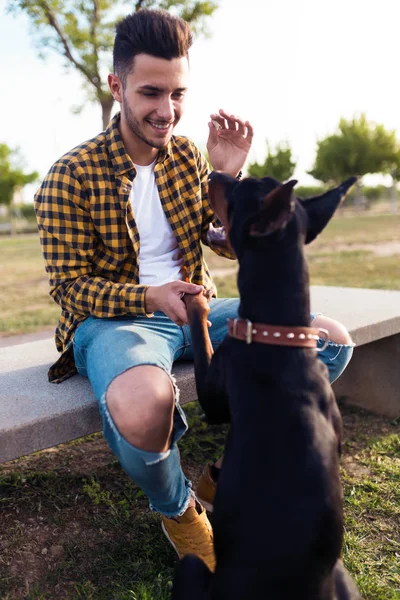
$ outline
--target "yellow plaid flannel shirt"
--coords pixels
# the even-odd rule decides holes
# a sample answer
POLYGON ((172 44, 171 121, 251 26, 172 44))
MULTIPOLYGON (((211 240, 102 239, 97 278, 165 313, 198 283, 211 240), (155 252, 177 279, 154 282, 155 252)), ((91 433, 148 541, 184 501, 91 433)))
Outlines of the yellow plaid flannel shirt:
MULTIPOLYGON (((62 357, 49 369, 49 381, 59 383, 76 373, 72 343, 74 330, 89 314, 102 319, 124 315, 145 315, 145 285, 140 285, 138 260, 140 240, 130 200, 130 192, 136 173, 133 163, 125 150, 119 130, 120 115, 117 114, 103 133, 79 146, 65 155, 53 165, 35 196, 35 207, 41 243, 50 285, 50 295, 61 308, 61 314, 55 334, 56 346, 62 357)), ((206 243, 209 224, 220 225, 209 203, 207 191, 208 167, 205 158, 189 139, 179 136, 173 136, 167 147, 160 151, 155 166, 155 176, 161 203, 184 259, 186 280, 216 290, 202 253, 201 242, 206 243)), ((231 254, 214 249, 218 253, 233 259, 231 254)))

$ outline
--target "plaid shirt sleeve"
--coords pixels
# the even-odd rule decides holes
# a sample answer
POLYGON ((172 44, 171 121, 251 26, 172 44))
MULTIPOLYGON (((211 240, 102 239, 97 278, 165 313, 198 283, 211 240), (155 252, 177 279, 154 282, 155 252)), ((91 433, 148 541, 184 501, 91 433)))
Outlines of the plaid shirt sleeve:
POLYGON ((87 316, 92 315, 99 318, 119 316, 128 314, 137 315, 145 315, 145 294, 147 286, 116 282, 96 275, 94 257, 97 239, 84 188, 72 166, 60 161, 51 169, 35 197, 35 208, 40 236, 40 240, 50 284, 50 294, 64 311, 77 315, 87 316))
POLYGON ((228 250, 217 247, 209 243, 207 236, 210 224, 211 224, 215 227, 221 227, 222 225, 211 206, 209 201, 208 192, 208 182, 209 170, 207 161, 203 154, 198 151, 198 166, 200 178, 203 206, 203 215, 201 239, 202 243, 210 247, 217 255, 232 259, 236 259, 236 256, 228 250))

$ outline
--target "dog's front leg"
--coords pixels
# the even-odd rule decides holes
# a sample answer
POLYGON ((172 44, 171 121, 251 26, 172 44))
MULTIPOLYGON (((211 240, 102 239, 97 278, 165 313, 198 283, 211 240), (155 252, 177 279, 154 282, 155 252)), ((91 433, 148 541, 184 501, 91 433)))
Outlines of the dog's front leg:
POLYGON ((334 569, 335 593, 335 600, 363 600, 354 582, 348 573, 340 559, 338 559, 334 569))
POLYGON ((207 420, 210 424, 225 423, 230 421, 228 400, 225 388, 225 373, 223 355, 223 349, 219 348, 214 355, 208 331, 207 319, 209 312, 208 300, 210 295, 206 290, 203 294, 193 295, 184 295, 184 301, 186 306, 191 333, 193 350, 196 387, 199 401, 206 415, 207 420))
POLYGON ((210 583, 213 576, 203 561, 199 557, 192 555, 187 555, 179 562, 174 579, 171 600, 207 600, 210 583))
POLYGON ((183 298, 186 307, 191 333, 193 350, 196 388, 200 403, 203 407, 203 402, 207 397, 207 390, 206 383, 208 371, 213 354, 213 350, 208 331, 209 298, 210 293, 204 290, 204 292, 196 295, 185 295, 183 298))

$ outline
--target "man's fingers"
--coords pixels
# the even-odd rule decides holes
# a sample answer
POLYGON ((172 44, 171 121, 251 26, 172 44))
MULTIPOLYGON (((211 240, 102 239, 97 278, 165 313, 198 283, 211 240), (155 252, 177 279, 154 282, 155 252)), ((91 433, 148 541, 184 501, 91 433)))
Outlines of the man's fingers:
POLYGON ((237 119, 234 115, 230 115, 227 119, 228 127, 231 131, 232 130, 236 131, 238 128, 238 123, 237 119))
POLYGON ((171 320, 173 320, 177 325, 182 326, 188 323, 188 318, 187 314, 186 307, 183 301, 177 305, 171 306, 171 310, 172 314, 168 316, 170 316, 171 320))
POLYGON ((225 133, 228 131, 237 131, 251 144, 254 134, 253 128, 249 121, 244 121, 239 117, 235 115, 229 114, 223 109, 219 109, 219 113, 214 113, 210 115, 212 126, 209 122, 210 136, 214 142, 219 138, 218 134, 222 134, 222 137, 226 137, 225 133))
POLYGON ((208 124, 209 130, 209 135, 206 146, 209 153, 218 142, 218 135, 217 130, 212 121, 211 120, 208 124))
POLYGON ((245 124, 245 125, 247 129, 247 139, 251 144, 254 134, 253 128, 252 125, 248 122, 250 121, 246 121, 245 124))
POLYGON ((231 119, 231 115, 230 115, 223 109, 219 109, 219 112, 218 117, 228 120, 231 119))
POLYGON ((178 284, 176 287, 176 292, 181 296, 184 294, 194 294, 194 295, 199 293, 203 290, 203 286, 181 281, 183 282, 178 282, 178 284))
POLYGON ((214 127, 219 131, 222 129, 226 129, 227 128, 227 124, 225 119, 221 115, 217 113, 214 113, 210 115, 211 121, 214 122, 214 127), (221 129, 219 129, 218 130, 218 125, 219 125, 221 129))
POLYGON ((246 137, 247 131, 246 121, 245 123, 241 118, 237 117, 238 131, 240 133, 244 136, 242 137, 246 137))
POLYGON ((239 118, 234 115, 226 113, 223 109, 220 109, 219 113, 226 121, 229 129, 233 130, 237 130, 238 128, 239 118))

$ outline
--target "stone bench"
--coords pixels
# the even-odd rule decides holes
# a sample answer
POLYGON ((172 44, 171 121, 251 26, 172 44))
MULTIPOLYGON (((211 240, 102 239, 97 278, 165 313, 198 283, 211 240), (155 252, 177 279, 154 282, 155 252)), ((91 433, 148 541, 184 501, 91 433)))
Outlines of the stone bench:
MULTIPOLYGON (((0 348, 0 463, 101 430, 101 425, 96 402, 87 380, 77 375, 59 385, 47 383, 47 370, 57 357, 53 338, 28 343, 0 348)), ((348 328, 356 344, 353 359, 344 374, 334 385, 336 396, 345 396, 348 402, 394 418, 400 415, 400 292, 346 288, 315 286, 311 290, 311 300, 312 310, 321 312, 339 320, 348 328)), ((175 364, 174 371, 181 392, 180 396, 182 404, 192 401, 196 396, 192 363, 175 364)))

